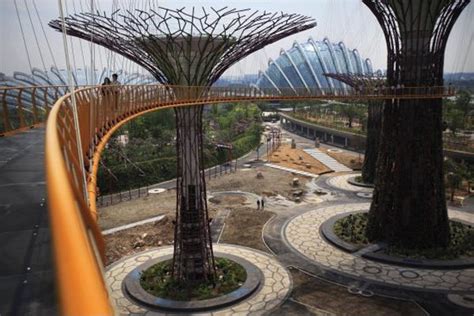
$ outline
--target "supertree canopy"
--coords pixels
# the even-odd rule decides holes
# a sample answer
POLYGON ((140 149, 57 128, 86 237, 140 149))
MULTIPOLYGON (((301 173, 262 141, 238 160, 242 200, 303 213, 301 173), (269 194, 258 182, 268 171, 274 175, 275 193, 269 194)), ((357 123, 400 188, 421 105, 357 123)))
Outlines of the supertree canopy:
MULTIPOLYGON (((254 11, 247 9, 193 9, 187 12, 185 8, 179 9, 160 8, 156 10, 145 11, 139 10, 123 12, 119 10, 109 16, 105 13, 82 13, 69 16, 65 20, 67 34, 94 42, 128 58, 147 69, 160 83, 169 84, 209 85, 216 81, 223 72, 240 59, 284 37, 314 27, 316 24, 312 18, 296 14, 273 13, 254 11)), ((49 22, 50 27, 61 31, 62 25, 60 19, 49 22)))
MULTIPOLYGON (((65 26, 60 19, 49 22, 50 26, 60 31, 65 27, 68 34, 91 41, 108 48, 126 57, 145 68, 160 82, 164 84, 207 87, 211 85, 232 65, 244 57, 286 36, 314 27, 315 23, 311 18, 295 14, 273 13, 223 8, 218 10, 214 9, 189 10, 160 8, 147 11, 138 10, 124 12, 116 11, 112 15, 83 13, 70 16, 65 19, 65 26)), ((194 282, 215 278, 215 268, 207 207, 205 176, 203 168, 202 105, 175 108, 177 140, 177 205, 173 262, 173 277, 182 282, 194 282)), ((189 91, 182 95, 174 88, 175 98, 190 98, 189 91)), ((193 94, 199 95, 199 89, 194 89, 193 94)))

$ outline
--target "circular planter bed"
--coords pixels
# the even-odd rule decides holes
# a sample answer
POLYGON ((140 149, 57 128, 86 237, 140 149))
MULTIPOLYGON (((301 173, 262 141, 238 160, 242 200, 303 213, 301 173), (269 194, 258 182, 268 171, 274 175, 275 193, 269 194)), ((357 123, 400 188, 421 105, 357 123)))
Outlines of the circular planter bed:
POLYGON ((365 229, 367 222, 367 212, 362 211, 340 214, 332 217, 321 225, 321 234, 331 243, 339 248, 352 253, 365 248, 362 257, 364 258, 391 264, 414 267, 442 269, 461 269, 474 267, 474 228, 468 223, 462 222, 458 220, 450 220, 451 236, 451 244, 446 248, 422 250, 410 249, 403 249, 393 246, 389 246, 384 243, 370 244, 365 236, 365 229), (463 245, 461 248, 457 245, 463 245))
POLYGON ((360 176, 354 176, 356 177, 352 177, 347 180, 349 184, 350 184, 361 187, 370 188, 374 188, 374 184, 368 183, 366 183, 362 182, 362 177, 360 176))
POLYGON ((155 285, 153 279, 162 277, 167 274, 167 262, 171 262, 172 254, 151 260, 139 266, 130 272, 124 280, 122 286, 124 294, 134 302, 148 309, 152 309, 157 311, 187 313, 210 311, 235 304, 248 297, 256 291, 261 282, 263 275, 259 269, 245 259, 224 253, 215 253, 218 269, 218 279, 215 287, 211 284, 203 284, 189 288, 182 288, 178 284, 171 282, 155 285), (155 296, 156 293, 162 293, 164 297, 155 296))

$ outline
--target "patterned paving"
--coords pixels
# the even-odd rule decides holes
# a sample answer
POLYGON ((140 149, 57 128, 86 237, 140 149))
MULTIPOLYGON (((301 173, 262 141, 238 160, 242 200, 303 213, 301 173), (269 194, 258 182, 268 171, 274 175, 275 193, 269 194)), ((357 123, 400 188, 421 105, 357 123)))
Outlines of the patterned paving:
MULTIPOLYGON (((381 282, 403 287, 433 290, 466 291, 474 291, 474 269, 452 270, 419 269, 379 263, 362 258, 343 251, 331 245, 317 233, 321 224, 333 216, 338 214, 362 210, 368 210, 370 203, 355 203, 326 207, 307 212, 292 219, 288 224, 284 233, 289 244, 309 260, 327 268, 348 274, 354 277, 361 278, 371 281, 381 282)), ((458 211, 450 210, 448 216, 469 222, 474 223, 472 215, 458 211)))
MULTIPOLYGON (((241 257, 251 262, 261 269, 264 276, 264 280, 257 292, 248 299, 236 305, 208 314, 201 313, 198 315, 213 315, 217 316, 232 315, 261 315, 270 311, 281 304, 287 297, 291 288, 291 281, 289 272, 277 261, 272 257, 262 252, 239 246, 222 244, 214 244, 214 250, 216 251, 230 254, 241 257)), ((116 315, 165 315, 159 313, 148 311, 136 305, 123 296, 122 289, 122 282, 126 275, 136 267, 148 260, 172 253, 173 247, 161 247, 134 255, 134 256, 123 259, 107 269, 105 275, 109 288, 109 292, 116 308, 116 315)))
POLYGON ((336 172, 345 172, 352 171, 352 169, 350 169, 325 153, 322 152, 317 149, 311 148, 313 149, 304 149, 304 151, 325 165, 332 170, 336 172))
POLYGON ((327 180, 327 184, 338 189, 355 192, 371 192, 374 190, 371 188, 367 188, 353 185, 348 182, 349 179, 354 177, 356 176, 360 176, 360 174, 351 174, 343 175, 331 177, 327 180))

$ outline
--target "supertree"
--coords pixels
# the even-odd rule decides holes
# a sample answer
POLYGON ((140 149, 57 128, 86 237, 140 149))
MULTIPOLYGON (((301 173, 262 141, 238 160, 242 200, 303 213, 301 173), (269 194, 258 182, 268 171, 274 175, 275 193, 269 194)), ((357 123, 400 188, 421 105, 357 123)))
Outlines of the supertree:
MULTIPOLYGON (((296 14, 273 13, 223 8, 219 9, 174 9, 160 8, 156 10, 117 11, 109 15, 102 13, 82 13, 69 16, 65 20, 66 34, 94 42, 128 58, 146 69, 161 83, 170 85, 193 86, 197 88, 185 89, 174 88, 174 97, 178 99, 191 99, 200 95, 205 89, 213 84, 225 70, 244 57, 282 38, 313 27, 317 24, 310 18, 296 14)), ((203 168, 202 106, 175 107, 177 136, 177 200, 173 264, 173 277, 180 281, 197 281, 215 278, 215 268, 207 207, 205 178, 203 168)), ((48 24, 55 29, 62 32, 62 20, 53 20, 48 24)))
MULTIPOLYGON (((449 243, 449 229, 443 177, 442 124, 442 99, 390 99, 385 102, 383 111, 382 130, 377 163, 374 196, 370 209, 367 233, 370 240, 382 240, 408 248, 426 248, 444 246, 449 243)), ((419 89, 420 93, 435 91, 434 87, 443 85, 443 70, 445 50, 449 34, 456 20, 470 0, 419 0, 415 1, 397 0, 363 0, 364 4, 372 11, 380 24, 384 33, 388 49, 387 72, 387 86, 422 87, 430 87, 425 89, 419 89)))
MULTIPOLYGON (((374 100, 368 100, 367 134, 364 158, 362 169, 362 176, 363 182, 373 184, 375 179, 376 166, 382 121, 382 115, 383 101, 376 99, 374 100)), ((344 73, 346 74, 329 73, 325 73, 325 76, 335 79, 344 83, 353 88, 355 92, 359 91, 361 93, 382 93, 382 89, 385 85, 386 78, 380 74, 367 75, 344 73)))

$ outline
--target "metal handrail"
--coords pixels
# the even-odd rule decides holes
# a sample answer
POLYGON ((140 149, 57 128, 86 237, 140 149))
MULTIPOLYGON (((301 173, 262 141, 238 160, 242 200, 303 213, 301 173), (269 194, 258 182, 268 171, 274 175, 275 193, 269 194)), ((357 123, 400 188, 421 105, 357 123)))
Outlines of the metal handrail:
MULTIPOLYGON (((237 88, 223 87, 213 87, 209 88, 199 87, 183 87, 155 84, 157 85, 142 85, 157 88, 174 93, 176 98, 185 99, 187 94, 189 100, 210 101, 218 101, 275 100, 330 100, 373 99, 421 99, 446 97, 455 95, 453 87, 416 87, 396 88, 384 87, 365 89, 361 91, 338 89, 324 89, 316 88, 312 89, 302 88, 279 88, 279 91, 272 89, 259 89, 248 87, 237 88), (193 97, 199 94, 198 98, 193 97)), ((39 125, 46 121, 53 103, 68 91, 68 87, 63 85, 55 86, 7 87, 0 87, 0 113, 2 118, 0 122, 0 135, 4 135, 21 130, 39 125)), ((99 89, 101 86, 79 86, 75 89, 99 89)), ((128 90, 138 86, 134 85, 123 85, 119 89, 128 90)))
MULTIPOLYGON (((257 90, 252 88, 204 87, 194 87, 151 85, 128 85, 126 86, 97 86, 78 89, 74 92, 78 111, 79 130, 74 130, 71 94, 60 97, 50 111, 46 131, 46 172, 50 218, 61 314, 68 315, 112 315, 113 308, 109 301, 107 289, 103 276, 104 241, 97 223, 96 196, 97 173, 101 154, 108 140, 117 129, 126 122, 146 113, 161 109, 182 106, 189 106, 233 101, 299 99, 328 99, 327 91, 322 93, 319 88, 309 92, 305 89, 297 92, 281 89, 282 94, 270 89, 257 90), (80 154, 85 162, 85 168, 80 167, 80 154), (87 189, 83 185, 83 178, 87 179, 87 189), (82 147, 78 150, 78 137, 82 147)), ((363 95, 364 98, 437 98, 447 96, 447 91, 445 87, 426 89, 416 88, 405 88, 392 95, 363 95), (432 92, 422 96, 421 92, 432 92)), ((350 95, 343 96, 342 89, 329 96, 334 99, 355 98, 350 95)))

